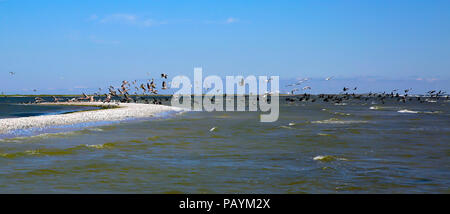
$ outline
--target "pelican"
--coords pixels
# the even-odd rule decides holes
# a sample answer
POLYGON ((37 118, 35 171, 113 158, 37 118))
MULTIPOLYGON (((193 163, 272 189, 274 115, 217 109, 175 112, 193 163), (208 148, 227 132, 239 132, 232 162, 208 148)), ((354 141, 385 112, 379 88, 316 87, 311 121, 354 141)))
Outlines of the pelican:
POLYGON ((35 100, 36 103, 39 103, 45 101, 45 100, 39 97, 36 97, 35 100))
POLYGON ((271 82, 269 81, 273 80, 272 76, 271 78, 265 80, 265 82, 271 82))
POLYGON ((241 85, 239 86, 244 86, 244 79, 243 78, 241 79, 239 84, 241 85))
POLYGON ((57 97, 53 96, 52 96, 54 100, 54 102, 59 102, 59 99, 57 97))

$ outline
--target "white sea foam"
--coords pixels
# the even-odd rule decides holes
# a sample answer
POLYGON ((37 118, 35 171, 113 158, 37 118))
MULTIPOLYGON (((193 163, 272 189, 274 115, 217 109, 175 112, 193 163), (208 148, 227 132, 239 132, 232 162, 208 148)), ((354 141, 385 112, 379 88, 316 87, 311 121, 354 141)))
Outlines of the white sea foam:
POLYGON ((344 158, 340 158, 335 156, 329 155, 321 155, 314 157, 313 160, 318 161, 324 161, 324 162, 337 160, 344 161, 348 161, 348 159, 344 158))
POLYGON ((348 104, 346 103, 335 103, 334 105, 340 106, 344 106, 348 104))
POLYGON ((399 110, 398 113, 420 113, 417 111, 413 111, 406 109, 402 109, 404 110, 399 110))
POLYGON ((342 120, 335 118, 330 118, 332 119, 317 121, 313 121, 310 123, 321 124, 347 124, 362 123, 366 123, 369 121, 351 120, 342 120))
MULTIPOLYGON (((184 110, 183 109, 169 106, 148 104, 126 103, 120 103, 119 108, 99 109, 101 110, 77 112, 68 114, 52 115, 45 115, 29 117, 13 118, 0 119, 0 135, 14 130, 18 130, 36 128, 44 128, 48 127, 69 125, 73 124, 94 122, 103 121, 118 121, 135 118, 142 118, 153 117, 158 114, 173 111, 179 112, 184 110)), ((97 102, 76 102, 72 103, 43 103, 43 105, 72 105, 95 106, 102 106, 107 107, 112 105, 112 104, 97 102)))

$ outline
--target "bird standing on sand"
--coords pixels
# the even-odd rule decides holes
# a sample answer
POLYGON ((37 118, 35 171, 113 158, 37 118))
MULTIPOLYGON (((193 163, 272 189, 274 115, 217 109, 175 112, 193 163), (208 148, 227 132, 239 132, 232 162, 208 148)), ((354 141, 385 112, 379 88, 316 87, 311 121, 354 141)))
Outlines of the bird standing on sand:
POLYGON ((44 101, 45 101, 45 100, 39 97, 36 97, 35 99, 35 103, 40 103, 44 101))
POLYGON ((59 102, 59 99, 57 97, 53 96, 54 102, 57 102, 55 103, 59 102))

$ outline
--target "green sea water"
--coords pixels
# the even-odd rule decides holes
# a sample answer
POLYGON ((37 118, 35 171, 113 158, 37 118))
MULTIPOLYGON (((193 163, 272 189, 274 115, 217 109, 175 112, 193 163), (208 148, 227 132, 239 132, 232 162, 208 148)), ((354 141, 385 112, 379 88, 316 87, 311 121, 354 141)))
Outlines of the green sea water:
MULTIPOLYGON (((344 105, 320 102, 302 102, 288 103, 281 100, 280 117, 276 123, 259 123, 260 112, 187 112, 180 114, 169 113, 156 118, 110 123, 106 122, 75 127, 65 127, 57 131, 42 131, 0 138, 0 193, 450 193, 450 115, 449 102, 424 103, 412 102, 403 103, 389 102, 383 105, 373 101, 349 101, 344 105)), ((1 98, 0 115, 11 114, 11 110, 5 111, 7 105, 20 102, 19 98, 1 98)))

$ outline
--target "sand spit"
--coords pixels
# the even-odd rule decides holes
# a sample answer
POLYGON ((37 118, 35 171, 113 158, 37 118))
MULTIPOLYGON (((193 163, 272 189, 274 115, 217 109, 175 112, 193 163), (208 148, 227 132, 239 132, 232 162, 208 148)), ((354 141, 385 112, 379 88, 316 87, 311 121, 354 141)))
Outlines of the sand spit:
POLYGON ((162 105, 127 103, 120 103, 119 105, 114 103, 88 102, 73 102, 69 103, 63 102, 65 103, 42 103, 38 105, 72 105, 93 106, 106 107, 103 109, 88 111, 75 112, 67 114, 34 116, 30 117, 12 118, 0 119, 0 134, 8 133, 9 131, 21 129, 40 128, 55 126, 68 125, 82 123, 102 121, 117 121, 135 118, 142 118, 153 117, 157 114, 172 111, 184 111, 180 108, 162 105), (119 107, 117 108, 106 108, 108 107, 119 107))

